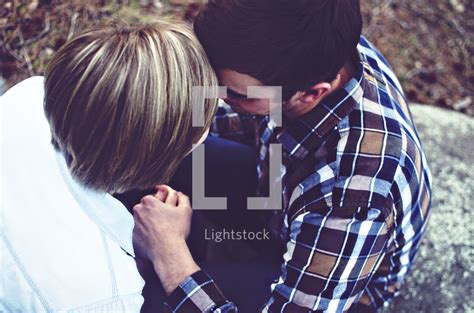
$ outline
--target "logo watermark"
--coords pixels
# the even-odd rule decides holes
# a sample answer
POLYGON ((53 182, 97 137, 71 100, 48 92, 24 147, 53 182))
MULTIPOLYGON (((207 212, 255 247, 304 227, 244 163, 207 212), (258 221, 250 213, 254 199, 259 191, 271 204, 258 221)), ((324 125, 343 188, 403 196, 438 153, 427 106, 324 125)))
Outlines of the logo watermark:
POLYGON ((255 231, 239 230, 237 231, 233 229, 228 229, 224 228, 217 230, 213 228, 208 230, 207 227, 204 231, 204 239, 208 241, 213 241, 217 243, 220 243, 224 241, 231 241, 252 240, 256 240, 263 241, 270 240, 270 233, 265 227, 260 231, 255 231))
MULTIPOLYGON (((281 144, 270 144, 269 149, 269 178, 271 185, 269 197, 252 197, 247 199, 247 210, 282 210, 282 183, 281 179, 282 157, 282 148, 281 144)), ((192 205, 194 210, 227 210, 227 198, 223 197, 205 197, 205 144, 195 147, 192 156, 192 205)), ((227 98, 227 87, 221 86, 216 87, 202 86, 195 86, 192 91, 193 127, 203 127, 205 123, 204 115, 205 111, 205 100, 210 99, 227 98)), ((269 104, 270 119, 275 127, 282 126, 282 87, 270 86, 249 86, 247 90, 247 97, 253 99, 269 99, 269 104)))

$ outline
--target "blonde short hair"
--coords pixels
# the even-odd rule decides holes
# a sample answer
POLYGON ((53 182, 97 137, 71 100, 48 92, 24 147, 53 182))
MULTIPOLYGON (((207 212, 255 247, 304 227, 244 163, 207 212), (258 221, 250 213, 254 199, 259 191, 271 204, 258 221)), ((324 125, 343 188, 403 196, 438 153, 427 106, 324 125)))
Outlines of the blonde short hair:
POLYGON ((216 99, 205 100, 205 127, 192 127, 192 103, 191 98, 193 86, 217 86, 217 79, 200 44, 189 26, 161 21, 151 25, 132 26, 120 24, 87 31, 68 42, 57 52, 48 66, 45 76, 45 112, 51 127, 53 145, 67 156, 70 170, 73 176, 88 187, 105 192, 120 192, 137 188, 148 188, 161 183, 167 183, 180 163, 208 128, 217 107, 216 99))

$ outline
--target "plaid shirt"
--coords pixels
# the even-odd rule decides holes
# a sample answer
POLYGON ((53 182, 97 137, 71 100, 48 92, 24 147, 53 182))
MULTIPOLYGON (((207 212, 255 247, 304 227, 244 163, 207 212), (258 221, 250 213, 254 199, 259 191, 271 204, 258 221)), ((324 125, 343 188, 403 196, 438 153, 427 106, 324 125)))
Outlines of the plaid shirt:
MULTIPOLYGON (((226 106, 221 107, 213 125, 214 132, 224 137, 251 142, 256 129, 259 137, 256 144, 260 152, 259 176, 263 182, 269 178, 265 175, 268 159, 268 148, 271 143, 281 143, 283 150, 283 209, 280 233, 286 242, 286 250, 280 276, 271 286, 272 296, 260 310, 264 312, 299 312, 318 311, 341 312, 356 310, 357 305, 375 309, 385 304, 396 295, 412 264, 426 226, 430 208, 430 172, 402 89, 386 59, 362 36, 358 48, 360 63, 356 76, 341 89, 332 94, 310 112, 291 123, 284 123, 282 128, 273 127, 269 117, 246 117, 233 112, 226 106), (303 174, 294 186, 289 181, 295 170, 303 174)), ((201 270, 187 279, 170 296, 166 305, 169 310, 177 312, 237 312, 237 307, 225 298, 211 278, 201 270)), ((262 183, 262 191, 268 188, 268 184, 262 183)))

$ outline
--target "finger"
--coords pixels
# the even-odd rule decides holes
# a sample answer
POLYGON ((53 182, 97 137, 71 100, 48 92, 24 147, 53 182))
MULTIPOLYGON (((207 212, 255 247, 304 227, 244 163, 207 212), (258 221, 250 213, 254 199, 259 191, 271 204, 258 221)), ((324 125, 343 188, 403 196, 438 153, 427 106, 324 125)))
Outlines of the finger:
POLYGON ((138 204, 136 204, 133 208, 133 215, 135 216, 142 208, 142 204, 140 203, 138 204))
POLYGON ((177 192, 169 187, 168 188, 168 195, 165 201, 166 204, 174 206, 177 206, 178 197, 177 192))
POLYGON ((181 207, 191 207, 191 205, 189 197, 184 194, 180 192, 177 192, 178 200, 178 206, 181 207))
POLYGON ((160 186, 156 186, 157 192, 154 197, 163 202, 165 202, 166 199, 168 195, 168 188, 167 190, 166 186, 158 185, 160 186))
POLYGON ((177 191, 170 187, 166 185, 161 185, 161 187, 166 189, 167 191, 167 196, 165 201, 164 201, 165 203, 170 205, 175 206, 177 205, 177 191))
POLYGON ((145 205, 146 206, 152 206, 157 203, 158 199, 154 196, 150 195, 147 195, 141 199, 141 204, 145 205))

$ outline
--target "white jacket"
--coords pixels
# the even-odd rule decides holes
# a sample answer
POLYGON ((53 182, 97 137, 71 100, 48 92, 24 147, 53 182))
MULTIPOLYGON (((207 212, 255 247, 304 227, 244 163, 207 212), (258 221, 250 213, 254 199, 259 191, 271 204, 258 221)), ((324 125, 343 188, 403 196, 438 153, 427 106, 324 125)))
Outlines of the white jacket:
POLYGON ((71 177, 62 154, 56 152, 51 144, 51 134, 43 109, 43 77, 32 77, 13 87, 0 98, 0 258, 0 312, 139 312, 143 302, 141 294, 144 283, 136 267, 132 242, 133 219, 124 206, 110 195, 88 190, 71 177))

